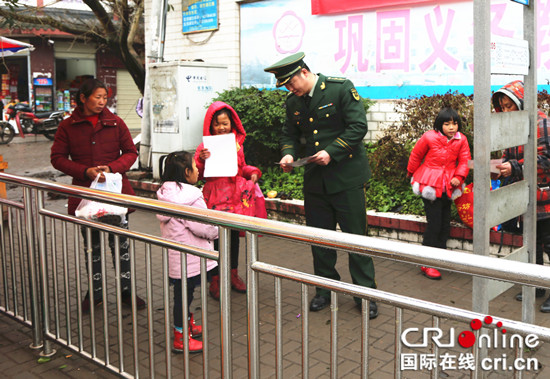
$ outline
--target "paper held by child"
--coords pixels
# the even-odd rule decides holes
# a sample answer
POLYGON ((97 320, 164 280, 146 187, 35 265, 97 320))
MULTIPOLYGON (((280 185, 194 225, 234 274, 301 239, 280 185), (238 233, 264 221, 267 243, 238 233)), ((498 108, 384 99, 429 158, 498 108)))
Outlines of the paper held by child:
POLYGON ((203 139, 204 148, 208 149, 210 156, 205 162, 204 177, 231 177, 237 175, 238 171, 237 146, 235 136, 233 133, 211 136, 204 136, 203 139))
POLYGON ((309 156, 300 159, 294 162, 290 163, 285 163, 275 162, 275 164, 280 164, 289 166, 294 167, 298 167, 306 165, 312 157, 313 156, 309 156))

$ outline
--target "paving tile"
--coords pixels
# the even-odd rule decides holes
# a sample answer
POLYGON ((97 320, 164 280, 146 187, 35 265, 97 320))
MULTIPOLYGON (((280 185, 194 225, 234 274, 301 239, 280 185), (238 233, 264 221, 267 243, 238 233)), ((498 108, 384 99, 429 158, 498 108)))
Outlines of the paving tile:
MULTIPOLYGON (((31 329, 0 314, 0 372, 14 376, 45 378, 53 377, 88 378, 111 378, 116 376, 58 345, 53 344, 58 352, 49 366, 37 364, 38 353, 28 348, 31 338, 31 329), (67 368, 59 369, 66 362, 67 368)), ((442 281, 433 281, 424 277, 417 266, 374 257, 379 289, 436 303, 470 309, 472 282, 470 276, 444 270, 442 281)), ((304 316, 301 306, 301 285, 291 281, 282 280, 283 359, 284 377, 301 377, 302 350, 301 344, 304 316)), ((338 345, 339 377, 354 378, 359 376, 361 360, 361 317, 351 296, 338 296, 338 345)), ((372 378, 392 378, 394 366, 395 324, 395 307, 378 302, 380 316, 369 323, 369 370, 372 378)), ((274 278, 263 274, 259 276, 260 370, 262 378, 275 378, 275 325, 274 278)), ((309 312, 309 377, 330 377, 330 309, 319 312, 309 312)), ((148 300, 152 305, 154 371, 158 377, 165 377, 164 311, 161 258, 160 249, 153 248, 153 298, 148 300)), ((290 243, 283 240, 265 236, 259 239, 260 257, 273 264, 312 273, 312 259, 308 245, 290 243)), ((233 377, 248 377, 247 347, 248 337, 246 295, 232 292, 232 333, 233 377)), ((221 377, 221 362, 219 318, 219 303, 208 296, 201 302, 198 287, 192 306, 198 321, 206 304, 209 324, 209 377, 221 377)), ((521 319, 521 304, 512 298, 520 287, 515 286, 490 303, 490 313, 501 318, 521 319)), ((137 322, 140 377, 149 377, 147 311, 139 311, 137 317, 137 322)), ((133 370, 132 320, 129 308, 123 308, 122 315, 124 361, 127 368, 133 370)), ((113 293, 109 291, 109 344, 112 348, 111 363, 118 364, 117 316, 113 293)), ((531 378, 549 377, 550 355, 550 344, 546 343, 531 354, 543 363, 543 369, 523 376, 531 378)), ((132 227, 152 234, 159 233, 157 221, 136 212, 130 221, 132 227)), ((136 243, 138 293, 142 296, 146 294, 145 280, 144 245, 136 243)), ((431 326, 431 316, 418 314, 405 309, 403 313, 403 324, 416 327, 431 326)), ((71 337, 74 344, 78 344, 76 329, 76 298, 74 288, 70 288, 70 316, 72 328, 71 337)), ((104 356, 102 314, 101 307, 96 314, 96 339, 98 356, 104 356)), ((339 252, 336 266, 344 282, 350 282, 347 253, 339 252)), ((202 354, 190 356, 191 377, 200 377, 202 373, 202 354)), ((90 317, 85 315, 82 326, 83 344, 86 349, 90 349, 90 317)), ((60 290, 60 335, 65 336, 66 313, 64 307, 64 290, 60 290)), ((183 371, 182 356, 169 353, 172 359, 173 376, 180 376, 183 371)), ((107 289, 113 291, 115 279, 110 257, 107 261, 107 289)), ((536 312, 536 323, 550 327, 550 315, 536 312)), ((245 243, 241 243, 240 272, 244 277, 246 264, 245 243)), ((403 378, 430 378, 427 372, 403 372, 403 378)), ((442 319, 441 325, 467 328, 468 326, 442 319)), ((74 244, 70 243, 71 272, 74 276, 74 244)), ((447 373, 450 378, 470 377, 465 373, 447 373)), ((308 286, 309 300, 314 296, 314 289, 308 286)), ((171 292, 170 288, 168 317, 171 317, 171 292)), ((58 269, 64 266, 60 255, 57 260, 58 269)), ((81 274, 85 277, 85 268, 81 259, 81 274)), ((0 307, 5 301, 0 290, 0 307)), ((82 297, 87 289, 84 281, 82 297)), ((545 299, 537 299, 538 307, 545 299)))

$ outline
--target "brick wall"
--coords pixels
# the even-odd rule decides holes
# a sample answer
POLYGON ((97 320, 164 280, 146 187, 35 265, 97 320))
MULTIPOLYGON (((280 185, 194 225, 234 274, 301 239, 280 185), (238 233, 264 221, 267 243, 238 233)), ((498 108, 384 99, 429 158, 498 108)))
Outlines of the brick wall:
MULTIPOLYGON (((201 59, 208 63, 228 65, 228 73, 229 87, 240 87, 240 42, 239 5, 235 0, 218 0, 218 13, 219 27, 218 31, 209 31, 186 34, 182 34, 182 0, 169 0, 170 10, 167 14, 165 43, 164 48, 164 61, 190 60, 201 59)), ((152 1, 145 1, 145 28, 146 38, 150 38, 155 34, 152 28, 156 23, 151 22, 152 18, 157 16, 152 13, 152 1)), ((147 56, 152 56, 154 52, 147 51, 147 56)))
POLYGON ((364 140, 369 142, 376 141, 382 136, 382 129, 392 124, 399 119, 399 115, 394 110, 396 100, 376 100, 376 103, 371 106, 367 114, 368 130, 367 134, 364 139, 364 140))

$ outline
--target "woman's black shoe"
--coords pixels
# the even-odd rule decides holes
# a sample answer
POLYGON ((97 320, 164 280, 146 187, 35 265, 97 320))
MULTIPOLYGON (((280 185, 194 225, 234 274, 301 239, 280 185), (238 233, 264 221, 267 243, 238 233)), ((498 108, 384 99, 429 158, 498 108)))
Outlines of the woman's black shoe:
MULTIPOLYGON (((547 291, 543 288, 536 288, 535 295, 536 298, 540 298, 544 296, 546 292, 547 291)), ((518 301, 522 301, 523 297, 522 296, 522 292, 519 292, 515 297, 516 300, 518 301)))

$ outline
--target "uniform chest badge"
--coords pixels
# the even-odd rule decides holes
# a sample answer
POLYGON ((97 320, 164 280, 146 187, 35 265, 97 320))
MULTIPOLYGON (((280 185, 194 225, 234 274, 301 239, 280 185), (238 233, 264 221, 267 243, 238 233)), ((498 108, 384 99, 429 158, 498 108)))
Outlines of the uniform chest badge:
POLYGON ((355 88, 353 88, 352 90, 351 88, 351 93, 353 97, 356 101, 359 101, 360 100, 360 96, 355 88))
POLYGON ((295 111, 294 114, 294 116, 299 116, 300 114, 300 112, 299 111, 295 111))

